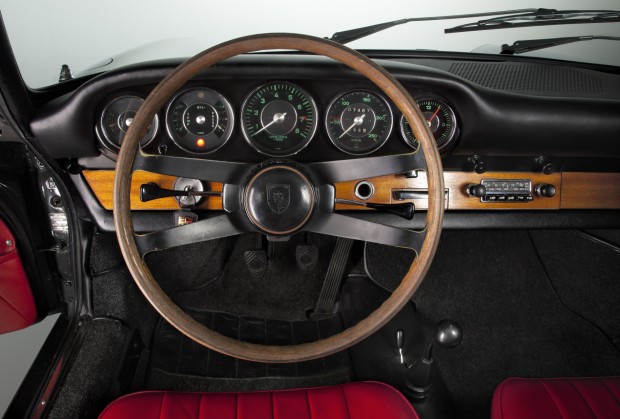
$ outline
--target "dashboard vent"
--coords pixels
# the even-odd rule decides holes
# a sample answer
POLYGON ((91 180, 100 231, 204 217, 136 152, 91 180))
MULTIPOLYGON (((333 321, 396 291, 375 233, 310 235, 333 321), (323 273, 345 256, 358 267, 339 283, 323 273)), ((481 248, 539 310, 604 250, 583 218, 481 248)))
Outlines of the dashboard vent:
POLYGON ((601 80, 582 71, 570 68, 510 63, 483 63, 461 62, 451 64, 449 72, 483 86, 494 89, 518 92, 533 92, 550 95, 567 95, 576 96, 599 95, 603 94, 603 85, 601 80))

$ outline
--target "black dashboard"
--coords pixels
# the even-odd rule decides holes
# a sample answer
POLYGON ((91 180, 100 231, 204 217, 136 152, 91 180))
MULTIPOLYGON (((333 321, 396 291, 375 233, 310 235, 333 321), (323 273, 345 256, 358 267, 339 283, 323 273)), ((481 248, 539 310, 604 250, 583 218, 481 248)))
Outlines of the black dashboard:
MULTIPOLYGON (((446 228, 496 228, 603 227, 617 224, 617 214, 607 210, 620 208, 620 124, 620 76, 614 68, 571 65, 567 63, 516 57, 491 57, 471 54, 431 56, 427 54, 368 52, 371 57, 394 75, 421 105, 431 105, 430 99, 441 103, 426 114, 430 123, 446 107, 452 112, 450 139, 440 145, 446 185, 446 228), (530 192, 523 203, 500 201, 523 198, 505 193, 497 202, 469 195, 469 186, 503 179, 513 182, 525 180, 530 192), (549 198, 537 192, 542 186, 551 185, 558 192, 549 198), (588 215, 582 211, 597 211, 588 215)), ((159 112, 157 126, 142 147, 146 154, 256 163, 276 158, 305 162, 334 161, 408 153, 415 147, 401 127, 401 115, 392 103, 385 101, 392 120, 383 124, 384 139, 367 150, 348 149, 337 142, 347 128, 365 128, 346 116, 346 105, 333 111, 334 103, 345 100, 352 93, 368 98, 368 102, 384 101, 381 90, 349 68, 327 58, 298 54, 250 54, 227 60, 201 73, 177 92, 159 112), (261 100, 255 93, 271 86, 282 93, 291 88, 303 91, 303 98, 288 107, 300 105, 309 97, 316 107, 311 113, 296 109, 297 122, 306 123, 309 114, 317 125, 300 148, 265 150, 255 144, 244 117, 251 99, 261 100), (211 99, 207 113, 192 113, 187 110, 205 100, 184 103, 175 117, 169 116, 179 97, 188 92, 199 95, 215 95, 226 100, 223 108, 211 99), (205 132, 195 131, 186 144, 174 134, 212 117, 224 125, 212 124, 205 132), (207 134, 220 130, 219 144, 204 153, 199 143, 208 144, 207 134), (340 131, 328 132, 334 119, 340 131)), ((162 61, 139 64, 68 82, 66 93, 43 103, 30 122, 32 134, 51 157, 64 160, 74 169, 73 180, 99 227, 112 231, 111 198, 118 139, 105 138, 104 123, 119 126, 130 119, 118 112, 106 120, 105 114, 116 101, 131 97, 140 102, 180 61, 162 61)), ((406 198, 426 188, 425 178, 370 179, 378 191, 370 201, 381 203, 410 202, 423 211, 426 201, 406 198)), ((137 231, 169 226, 169 217, 161 214, 178 207, 174 200, 167 207, 136 204, 141 213, 133 215, 137 231)), ((277 108, 260 121, 254 120, 255 133, 290 111, 277 108)), ((404 226, 403 221, 361 211, 356 216, 379 219, 385 223, 404 226)), ((356 199, 354 184, 338 187, 343 199, 356 199)), ((174 181, 157 178, 143 178, 172 189, 174 181)), ((386 114, 373 103, 374 124, 386 114)), ((201 209, 221 209, 221 204, 208 202, 201 209)), ((425 220, 416 217, 413 223, 419 225, 425 220)))
MULTIPOLYGON (((557 158, 620 158, 620 144, 617 140, 620 130, 620 76, 586 69, 579 69, 559 64, 483 62, 476 63, 453 60, 412 59, 378 60, 404 85, 414 98, 438 98, 454 112, 456 131, 443 153, 449 165, 450 156, 534 157, 543 155, 557 158)), ((211 159, 258 161, 268 158, 244 138, 241 114, 243 105, 251 92, 266 84, 281 82, 300 87, 316 102, 317 125, 315 134, 303 150, 296 150, 294 159, 302 161, 333 160, 355 158, 355 153, 344 151, 331 141, 325 122, 331 102, 344 93, 361 90, 381 95, 379 89, 349 69, 328 59, 316 56, 284 55, 246 55, 229 60, 205 72, 190 83, 184 89, 211 89, 226 98, 231 107, 231 138, 218 149, 208 154, 198 153, 211 159)), ((161 62, 130 67, 105 73, 86 82, 74 92, 58 99, 43 107, 31 124, 32 132, 53 157, 92 157, 103 153, 113 158, 116 150, 106 141, 99 128, 104 110, 116 99, 126 96, 146 97, 150 91, 177 63, 161 62)), ((159 126, 152 141, 144 147, 147 152, 185 156, 189 151, 178 146, 171 135, 165 108, 158 113, 159 126)), ((384 144, 371 152, 374 156, 412 151, 400 128, 400 115, 390 102, 393 115, 390 132, 384 144)))

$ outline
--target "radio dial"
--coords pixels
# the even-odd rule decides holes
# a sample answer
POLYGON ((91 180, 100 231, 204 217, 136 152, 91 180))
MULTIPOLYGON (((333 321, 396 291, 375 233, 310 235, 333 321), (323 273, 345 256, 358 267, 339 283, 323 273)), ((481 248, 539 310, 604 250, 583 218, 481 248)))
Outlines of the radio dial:
POLYGON ((481 184, 469 184, 467 188, 467 194, 470 196, 481 198, 485 196, 487 191, 485 186, 481 184))
POLYGON ((550 184, 541 184, 537 186, 536 190, 537 194, 541 197, 545 197, 550 198, 556 195, 556 189, 554 185, 550 184))

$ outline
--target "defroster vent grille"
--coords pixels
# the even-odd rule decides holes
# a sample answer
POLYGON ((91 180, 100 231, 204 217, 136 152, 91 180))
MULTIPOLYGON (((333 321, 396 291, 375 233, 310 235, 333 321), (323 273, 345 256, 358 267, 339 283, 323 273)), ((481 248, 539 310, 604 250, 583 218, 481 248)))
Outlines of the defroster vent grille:
POLYGON ((483 86, 494 89, 521 92, 578 96, 599 95, 603 93, 603 88, 601 80, 582 71, 570 68, 545 66, 514 63, 483 63, 461 62, 450 65, 449 72, 483 86))

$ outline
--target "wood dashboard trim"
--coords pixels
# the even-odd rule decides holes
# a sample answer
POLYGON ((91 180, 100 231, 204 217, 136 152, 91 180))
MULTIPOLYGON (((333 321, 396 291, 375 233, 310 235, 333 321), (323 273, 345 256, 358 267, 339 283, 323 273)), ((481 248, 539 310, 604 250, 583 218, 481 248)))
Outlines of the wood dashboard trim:
MULTIPOLYGON (((529 210, 560 209, 561 181, 561 174, 557 173, 549 175, 539 173, 513 172, 489 172, 482 174, 471 172, 444 171, 444 177, 445 187, 447 191, 446 209, 459 210, 529 210), (470 197, 466 192, 467 185, 480 183, 484 179, 531 179, 533 187, 543 183, 553 184, 557 191, 555 196, 551 198, 542 198, 535 195, 533 200, 529 202, 517 203, 502 202, 488 203, 481 202, 480 198, 470 197)), ((427 189, 426 174, 420 171, 417 178, 407 178, 403 175, 392 175, 368 179, 375 187, 375 194, 366 202, 381 203, 413 202, 417 209, 427 209, 427 203, 425 199, 395 200, 392 193, 396 190, 412 190, 423 191, 427 189)), ((355 197, 355 187, 360 180, 336 184, 336 195, 339 199, 360 200, 355 197)), ((349 205, 340 207, 344 209, 355 209, 359 207, 349 205)))
MULTIPOLYGON (((175 198, 164 198, 146 202, 140 201, 140 186, 146 183, 153 182, 165 189, 172 189, 177 177, 142 171, 134 171, 132 177, 130 197, 131 210, 179 210, 179 204, 175 198)), ((83 170, 82 173, 94 194, 104 209, 109 210, 113 210, 113 198, 114 170, 83 170)), ((208 197, 196 208, 214 210, 222 210, 222 201, 221 197, 208 197)), ((220 183, 211 182, 206 184, 206 190, 221 191, 223 185, 220 183)))
POLYGON ((570 209, 616 209, 620 208, 620 173, 600 173, 578 172, 565 172, 563 175, 563 185, 561 203, 561 208, 570 209))
MULTIPOLYGON (((546 175, 541 173, 523 172, 490 172, 484 173, 445 171, 444 176, 446 191, 446 209, 455 210, 515 210, 568 209, 620 209, 620 173, 602 173, 568 172, 546 175), (553 198, 542 198, 535 195, 531 202, 523 203, 482 203, 479 199, 468 196, 465 191, 467 185, 479 183, 483 179, 531 179, 533 187, 541 183, 553 184, 557 191, 553 198)), ((366 202, 382 203, 413 202, 418 210, 426 209, 428 203, 423 199, 398 201, 393 198, 393 191, 401 189, 408 189, 423 191, 427 188, 425 172, 420 172, 417 178, 407 178, 402 175, 392 175, 368 179, 375 187, 375 194, 366 202)), ((177 210, 179 206, 175 198, 165 198, 144 203, 139 200, 139 189, 141 184, 153 182, 166 189, 172 189, 176 177, 141 171, 133 172, 131 191, 131 208, 135 210, 177 210)), ((108 210, 113 209, 113 190, 114 170, 83 170, 83 175, 101 205, 108 210)), ((360 201, 355 195, 355 186, 360 180, 336 183, 336 198, 360 201)), ((222 210, 221 197, 208 197, 198 207, 199 209, 222 210)), ((364 210, 364 207, 338 204, 336 209, 364 210)), ((222 183, 207 183, 207 190, 221 191, 222 183)))

